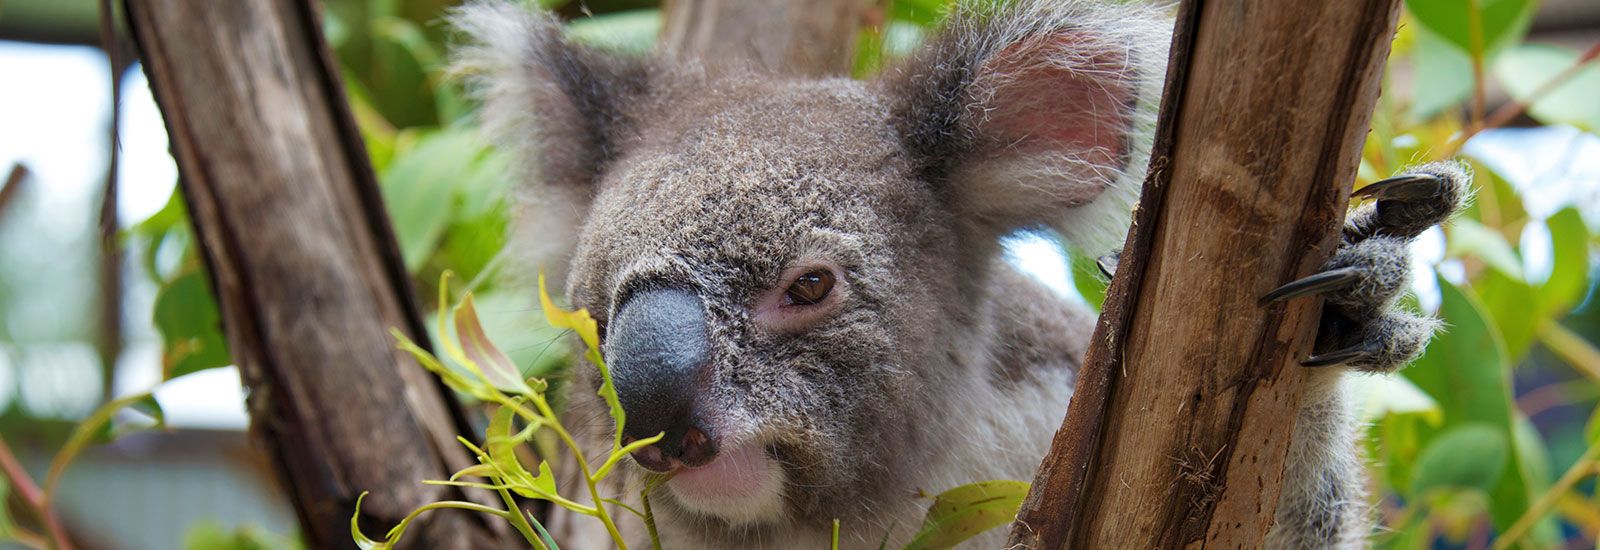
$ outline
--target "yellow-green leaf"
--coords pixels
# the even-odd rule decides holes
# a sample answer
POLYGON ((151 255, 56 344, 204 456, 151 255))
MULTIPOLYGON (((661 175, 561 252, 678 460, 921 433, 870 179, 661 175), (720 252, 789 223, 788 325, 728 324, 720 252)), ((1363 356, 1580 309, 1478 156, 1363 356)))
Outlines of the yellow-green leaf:
POLYGON ((908 550, 923 550, 951 548, 964 541, 985 531, 1012 522, 1029 488, 1028 482, 1005 480, 993 480, 959 486, 938 495, 929 510, 922 528, 914 540, 904 548, 908 550))
POLYGON ((622 447, 621 439, 625 423, 625 415, 616 392, 611 374, 600 353, 599 347, 597 325, 586 310, 567 311, 556 306, 548 294, 544 276, 541 272, 539 279, 539 289, 541 306, 548 322, 552 327, 573 329, 579 336, 587 347, 586 358, 598 368, 602 378, 602 383, 597 393, 608 404, 615 426, 613 449, 618 449, 622 447))
POLYGON ((351 535, 354 541, 361 550, 379 550, 386 549, 391 547, 391 542, 386 541, 382 542, 376 541, 366 536, 361 530, 359 524, 360 512, 361 504, 368 493, 363 491, 358 497, 355 508, 350 520, 350 527, 351 535))
POLYGON ((474 306, 472 293, 468 293, 454 312, 456 330, 465 354, 471 362, 476 364, 487 381, 500 390, 520 394, 531 393, 531 388, 523 381, 517 368, 510 358, 490 341, 481 324, 474 306))

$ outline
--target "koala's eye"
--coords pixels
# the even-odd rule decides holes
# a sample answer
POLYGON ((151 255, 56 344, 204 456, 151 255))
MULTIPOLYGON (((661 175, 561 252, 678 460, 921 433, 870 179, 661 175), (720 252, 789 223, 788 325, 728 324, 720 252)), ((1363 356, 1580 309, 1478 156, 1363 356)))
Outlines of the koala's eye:
POLYGON ((813 305, 819 303, 827 297, 834 287, 835 277, 831 270, 819 269, 807 272, 799 276, 787 289, 785 293, 786 305, 813 305))

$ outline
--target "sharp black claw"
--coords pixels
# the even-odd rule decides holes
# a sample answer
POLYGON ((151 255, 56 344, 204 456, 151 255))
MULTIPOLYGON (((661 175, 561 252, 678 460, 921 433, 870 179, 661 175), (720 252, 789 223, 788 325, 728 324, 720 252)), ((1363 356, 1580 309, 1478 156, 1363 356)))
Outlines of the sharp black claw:
POLYGON ((1368 185, 1352 193, 1352 197, 1361 199, 1370 198, 1381 200, 1417 200, 1424 199, 1438 195, 1444 183, 1440 178, 1427 174, 1408 174, 1378 181, 1368 185))
POLYGON ((1262 296, 1258 303, 1262 305, 1277 301, 1324 292, 1345 286, 1355 281, 1361 275, 1356 267, 1344 267, 1315 274, 1283 285, 1262 296))
POLYGON ((1096 266, 1107 279, 1113 278, 1117 269, 1120 256, 1120 251, 1101 256, 1096 259, 1096 266))
POLYGON ((1374 354, 1364 344, 1320 354, 1314 354, 1301 361, 1301 365, 1307 367, 1323 367, 1349 363, 1363 359, 1370 359, 1374 354))

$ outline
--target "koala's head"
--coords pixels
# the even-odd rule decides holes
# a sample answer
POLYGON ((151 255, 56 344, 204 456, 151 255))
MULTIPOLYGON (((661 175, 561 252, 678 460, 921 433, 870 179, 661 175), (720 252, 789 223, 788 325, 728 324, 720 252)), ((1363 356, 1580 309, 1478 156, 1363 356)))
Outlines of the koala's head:
MULTIPOLYGON (((974 328, 987 314, 987 285, 1002 235, 1020 228, 1050 226, 1086 246, 1119 240, 1147 145, 1149 91, 1158 87, 1166 42, 1159 16, 1133 8, 1097 4, 1037 5, 1007 13, 965 13, 915 55, 876 80, 796 80, 661 59, 616 55, 567 42, 557 21, 500 3, 482 3, 461 10, 455 21, 473 40, 458 57, 485 105, 482 118, 491 135, 518 158, 525 197, 515 246, 529 247, 554 277, 564 274, 569 301, 595 316, 624 409, 628 439, 666 434, 661 443, 634 455, 637 466, 654 471, 678 470, 661 503, 684 516, 736 526, 853 516, 887 496, 910 497, 906 467, 926 461, 944 445, 936 428, 965 405, 960 392, 989 378, 975 360, 986 343, 974 328)), ((592 369, 579 369, 573 407, 600 412, 592 369)))

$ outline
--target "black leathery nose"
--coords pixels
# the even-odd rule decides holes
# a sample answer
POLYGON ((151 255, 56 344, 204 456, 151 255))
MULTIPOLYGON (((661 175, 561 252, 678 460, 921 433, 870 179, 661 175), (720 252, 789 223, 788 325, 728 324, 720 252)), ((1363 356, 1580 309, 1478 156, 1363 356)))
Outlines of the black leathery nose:
POLYGON ((626 415, 623 435, 630 439, 642 439, 665 433, 665 437, 655 445, 665 458, 678 459, 685 454, 685 437, 691 429, 701 430, 693 424, 697 382, 709 361, 708 329, 702 301, 695 294, 675 288, 660 288, 641 291, 633 295, 620 307, 608 330, 608 360, 619 399, 626 415))

